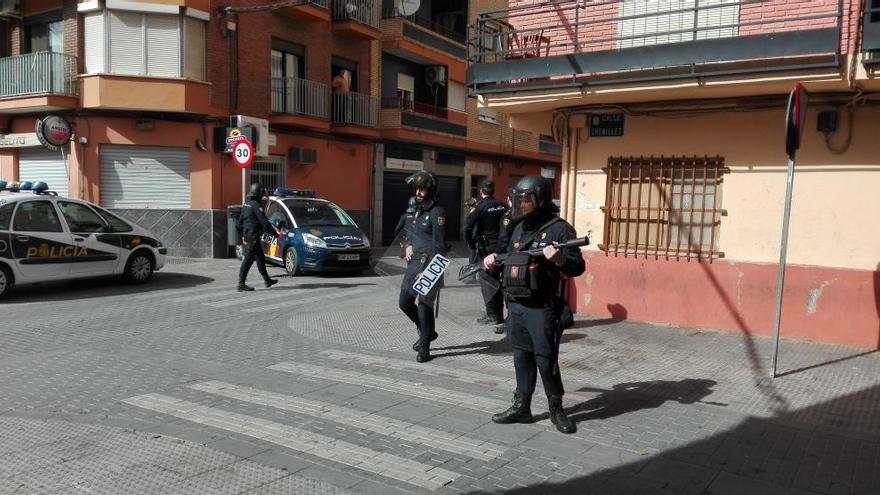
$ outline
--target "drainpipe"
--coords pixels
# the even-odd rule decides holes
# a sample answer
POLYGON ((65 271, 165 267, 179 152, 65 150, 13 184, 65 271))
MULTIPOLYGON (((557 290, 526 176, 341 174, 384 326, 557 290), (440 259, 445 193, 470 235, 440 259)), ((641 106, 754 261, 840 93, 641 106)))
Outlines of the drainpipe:
POLYGON ((569 161, 567 175, 569 175, 568 186, 568 200, 567 205, 568 207, 567 220, 573 227, 575 223, 576 207, 577 175, 577 162, 579 149, 580 135, 581 128, 576 128, 574 133, 573 142, 571 149, 571 157, 569 161))
POLYGON ((564 151, 563 155, 564 159, 560 169, 561 174, 560 189, 560 209, 562 217, 568 222, 568 213, 567 215, 569 201, 568 194, 568 184, 570 179, 568 170, 571 158, 570 156, 571 146, 571 142, 570 129, 568 129, 569 121, 567 114, 565 120, 566 130, 563 141, 564 151))

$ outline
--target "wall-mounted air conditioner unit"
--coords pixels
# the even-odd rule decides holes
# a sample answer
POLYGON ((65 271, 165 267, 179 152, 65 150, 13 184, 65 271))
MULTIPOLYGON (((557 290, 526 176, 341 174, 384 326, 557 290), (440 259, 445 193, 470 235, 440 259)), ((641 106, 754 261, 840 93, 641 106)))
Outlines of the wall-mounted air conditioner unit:
POLYGON ((447 81, 447 72, 445 66, 430 66, 425 69, 425 81, 430 85, 446 85, 447 81))
POLYGON ((294 164, 313 164, 317 163, 317 150, 313 149, 292 147, 288 151, 288 162, 294 164))

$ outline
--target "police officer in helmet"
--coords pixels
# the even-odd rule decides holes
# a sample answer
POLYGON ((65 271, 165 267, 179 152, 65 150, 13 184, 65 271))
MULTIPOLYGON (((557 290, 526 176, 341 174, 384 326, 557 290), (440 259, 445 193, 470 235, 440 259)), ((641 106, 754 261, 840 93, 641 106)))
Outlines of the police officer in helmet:
MULTIPOLYGON (((467 216, 465 228, 465 239, 471 249, 477 252, 479 260, 496 251, 501 224, 501 219, 508 209, 505 205, 494 197, 494 182, 487 180, 480 185, 480 193, 481 199, 473 212, 467 216)), ((483 316, 477 319, 477 323, 498 325, 503 323, 503 301, 499 281, 487 272, 482 272, 479 277, 486 312, 483 316)))
POLYGON ((411 196, 408 201, 408 205, 404 214, 402 214, 394 231, 394 238, 397 239, 400 234, 405 231, 407 224, 410 223, 417 209, 418 203, 416 196, 411 196))
POLYGON ((446 255, 445 232, 445 210, 436 203, 438 185, 435 177, 430 172, 419 171, 405 179, 413 190, 416 198, 416 210, 411 220, 407 220, 404 254, 408 264, 401 287, 399 298, 399 307, 416 326, 420 336, 412 348, 417 351, 417 362, 425 362, 430 360, 430 342, 436 339, 438 335, 435 330, 435 324, 433 302, 415 291, 412 287, 416 279, 436 254, 446 255))
MULTIPOLYGON (((508 304, 507 333, 514 352, 514 362, 517 386, 512 407, 505 411, 492 416, 493 422, 504 424, 532 422, 530 405, 539 371, 550 408, 550 419, 561 433, 573 433, 577 427, 567 416, 562 405, 563 388, 558 362, 559 339, 561 335, 559 319, 564 301, 562 296, 565 277, 575 277, 585 272, 585 264, 579 248, 557 248, 555 244, 568 241, 575 237, 574 228, 557 216, 557 208, 552 202, 552 185, 548 179, 535 175, 529 175, 520 180, 513 192, 512 221, 518 222, 512 232, 506 251, 508 255, 501 267, 504 291, 508 304), (542 256, 530 256, 526 253, 515 252, 542 248, 542 256)), ((496 254, 490 254, 484 260, 484 266, 488 271, 496 267, 496 254)))
POLYGON ((256 259, 258 270, 264 281, 266 289, 279 282, 269 277, 265 264, 265 258, 261 240, 264 233, 280 235, 280 230, 274 228, 268 221, 263 213, 260 201, 263 191, 259 183, 252 183, 246 202, 242 207, 239 222, 240 229, 242 233, 242 253, 243 257, 239 274, 238 291, 254 291, 253 287, 246 285, 247 274, 256 259))

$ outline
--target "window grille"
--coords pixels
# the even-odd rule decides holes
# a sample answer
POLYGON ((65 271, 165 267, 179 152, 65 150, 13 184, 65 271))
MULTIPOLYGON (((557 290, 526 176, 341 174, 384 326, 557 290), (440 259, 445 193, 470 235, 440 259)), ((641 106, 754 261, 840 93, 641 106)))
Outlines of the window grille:
POLYGON ((271 192, 277 188, 285 186, 284 173, 284 162, 282 157, 274 157, 262 158, 254 161, 251 166, 251 183, 257 182, 263 187, 271 192))
POLYGON ((606 200, 602 210, 605 216, 603 242, 598 247, 607 254, 662 257, 667 258, 710 259, 725 257, 719 248, 720 218, 728 213, 721 208, 723 175, 729 172, 722 157, 611 157, 603 170, 606 174, 606 200))

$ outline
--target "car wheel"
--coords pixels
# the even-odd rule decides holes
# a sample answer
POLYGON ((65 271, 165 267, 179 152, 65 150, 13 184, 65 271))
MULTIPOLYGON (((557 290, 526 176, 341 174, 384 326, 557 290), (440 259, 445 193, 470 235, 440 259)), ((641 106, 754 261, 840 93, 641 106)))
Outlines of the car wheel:
POLYGON ((0 299, 4 298, 10 292, 13 282, 11 271, 4 265, 0 264, 0 299))
POLYGON ((284 266, 287 272, 291 276, 295 276, 300 273, 298 265, 298 260, 295 249, 291 247, 286 249, 284 257, 284 266))
POLYGON ((152 257, 144 251, 133 254, 130 258, 127 263, 124 275, 127 281, 134 283, 145 283, 153 276, 154 266, 152 257))

